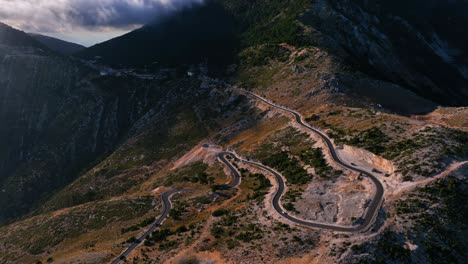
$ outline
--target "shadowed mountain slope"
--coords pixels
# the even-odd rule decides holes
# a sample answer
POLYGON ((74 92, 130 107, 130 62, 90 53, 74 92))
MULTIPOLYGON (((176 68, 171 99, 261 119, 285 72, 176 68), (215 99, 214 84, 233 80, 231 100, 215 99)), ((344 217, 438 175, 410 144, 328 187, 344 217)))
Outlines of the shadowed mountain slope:
POLYGON ((65 41, 55 38, 38 34, 29 33, 30 36, 37 40, 50 49, 59 53, 69 56, 74 54, 85 49, 85 47, 84 46, 69 42, 65 41))

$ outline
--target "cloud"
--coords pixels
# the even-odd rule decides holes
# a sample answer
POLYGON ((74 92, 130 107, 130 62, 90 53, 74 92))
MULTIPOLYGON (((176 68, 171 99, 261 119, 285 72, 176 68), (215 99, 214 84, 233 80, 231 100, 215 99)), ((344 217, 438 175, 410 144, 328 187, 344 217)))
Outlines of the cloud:
POLYGON ((136 26, 145 24, 155 19, 160 16, 176 9, 201 3, 204 0, 0 0, 0 20, 15 27, 31 32, 41 32, 64 33, 80 30, 100 31, 107 30, 111 31, 117 29, 132 29, 136 26))

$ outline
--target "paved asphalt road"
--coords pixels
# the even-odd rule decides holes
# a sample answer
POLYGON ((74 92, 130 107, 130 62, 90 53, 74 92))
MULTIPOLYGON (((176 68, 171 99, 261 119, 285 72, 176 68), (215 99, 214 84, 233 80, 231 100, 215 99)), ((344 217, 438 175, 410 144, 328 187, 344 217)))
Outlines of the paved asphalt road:
MULTIPOLYGON (((170 199, 173 194, 180 192, 191 191, 195 190, 208 189, 206 188, 192 188, 188 189, 174 189, 164 192, 161 196, 163 210, 161 214, 146 232, 139 237, 135 242, 122 253, 113 261, 110 263, 114 264, 118 264, 128 257, 150 234, 156 230, 167 217, 172 206, 170 199)), ((231 189, 236 187, 240 184, 241 176, 228 160, 226 158, 227 155, 234 155, 228 152, 222 152, 218 154, 219 160, 225 164, 230 170, 233 177, 231 183, 224 185, 219 186, 222 189, 231 189)))
MULTIPOLYGON (((300 114, 294 111, 274 104, 248 91, 243 91, 271 106, 290 113, 295 117, 297 123, 315 133, 321 137, 327 145, 330 151, 332 158, 339 164, 349 169, 360 173, 370 178, 376 186, 376 194, 366 212, 363 222, 358 225, 349 227, 345 227, 326 224, 310 222, 295 218, 284 212, 280 205, 280 197, 284 194, 285 186, 284 180, 280 174, 268 167, 258 163, 241 159, 233 153, 227 152, 222 152, 218 154, 218 159, 226 165, 230 170, 233 177, 231 183, 219 187, 222 189, 232 189, 240 184, 241 176, 233 166, 225 157, 229 155, 238 158, 241 162, 255 166, 274 175, 278 183, 278 189, 274 197, 272 202, 275 209, 281 216, 293 222, 306 226, 343 232, 359 232, 367 229, 373 223, 382 202, 384 190, 380 181, 371 174, 365 171, 347 164, 340 160, 336 152, 332 143, 328 137, 321 132, 304 123, 300 114)), ((150 234, 156 230, 167 217, 172 207, 170 197, 175 193, 200 189, 203 188, 192 188, 190 189, 175 189, 164 192, 161 196, 163 207, 163 212, 145 233, 139 237, 136 241, 115 259, 111 264, 117 264, 127 258, 150 234)))
POLYGON ((279 189, 273 199, 273 204, 276 211, 286 218, 296 223, 317 228, 322 228, 345 232, 359 232, 367 229, 373 222, 383 201, 384 188, 378 179, 370 173, 345 163, 339 158, 331 141, 326 135, 319 131, 304 123, 300 114, 294 111, 284 107, 276 105, 253 93, 245 90, 243 91, 269 105, 282 110, 288 112, 294 116, 298 124, 320 136, 327 145, 334 161, 346 168, 360 173, 370 178, 376 187, 376 193, 364 216, 363 222, 358 225, 350 227, 343 227, 309 222, 294 218, 286 213, 284 213, 279 204, 279 201, 284 191, 284 182, 282 177, 276 172, 260 164, 248 162, 273 174, 276 178, 279 184, 279 189))
POLYGON ((148 237, 151 233, 157 229, 160 225, 167 217, 172 207, 172 205, 170 201, 170 197, 174 194, 178 192, 185 191, 180 189, 175 189, 165 192, 161 196, 163 207, 163 212, 145 233, 138 238, 135 242, 122 253, 111 263, 113 264, 117 264, 124 260, 131 253, 142 243, 144 239, 148 237))

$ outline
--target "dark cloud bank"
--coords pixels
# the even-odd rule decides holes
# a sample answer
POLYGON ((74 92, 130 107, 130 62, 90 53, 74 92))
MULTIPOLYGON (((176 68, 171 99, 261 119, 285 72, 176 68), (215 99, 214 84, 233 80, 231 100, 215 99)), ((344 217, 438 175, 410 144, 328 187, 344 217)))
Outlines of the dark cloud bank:
POLYGON ((51 0, 0 0, 0 20, 27 31, 38 32, 63 32, 72 31, 77 29, 96 30, 101 30, 104 28, 117 28, 122 29, 145 24, 168 12, 184 7, 202 3, 204 0, 51 0))

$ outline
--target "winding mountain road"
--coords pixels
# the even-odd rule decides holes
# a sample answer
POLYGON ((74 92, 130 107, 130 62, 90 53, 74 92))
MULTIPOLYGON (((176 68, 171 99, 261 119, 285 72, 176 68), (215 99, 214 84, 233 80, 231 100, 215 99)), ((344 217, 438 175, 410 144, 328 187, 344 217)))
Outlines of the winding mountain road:
POLYGON ((344 232, 359 232, 367 229, 374 221, 381 205, 383 201, 384 189, 380 181, 370 173, 343 162, 339 157, 336 152, 332 142, 323 132, 313 128, 305 123, 301 115, 295 111, 275 104, 247 90, 241 90, 244 92, 268 105, 292 114, 298 124, 321 137, 326 144, 330 152, 332 158, 335 162, 348 169, 362 174, 371 179, 376 187, 376 193, 363 218, 363 222, 359 225, 348 227, 337 226, 310 222, 295 218, 283 212, 280 205, 279 201, 284 191, 284 182, 282 177, 278 173, 263 165, 257 163, 247 162, 271 173, 275 176, 279 184, 279 188, 273 199, 273 205, 276 211, 286 218, 296 223, 308 226, 327 229, 344 232))
MULTIPOLYGON (((160 195, 163 207, 163 210, 159 217, 152 224, 148 230, 137 239, 123 252, 115 259, 110 263, 114 264, 118 264, 124 260, 153 232, 157 229, 168 216, 170 211, 172 208, 172 204, 170 200, 171 196, 177 193, 190 191, 197 190, 210 189, 208 188, 191 188, 187 189, 173 189, 165 192, 160 195)), ((235 155, 228 152, 220 152, 217 156, 219 160, 223 163, 230 169, 232 177, 230 184, 221 185, 219 189, 231 189, 237 187, 240 183, 241 179, 241 175, 239 173, 234 167, 226 158, 227 155, 235 155)))
POLYGON ((188 191, 189 189, 184 190, 180 189, 174 189, 169 191, 165 192, 161 195, 162 205, 163 203, 163 210, 161 214, 151 226, 148 230, 137 239, 123 252, 113 261, 110 263, 114 264, 118 264, 131 254, 143 241, 145 239, 160 226, 160 225, 167 217, 172 207, 172 202, 171 204, 170 198, 173 194, 184 191, 188 191))
MULTIPOLYGON (((255 166, 274 175, 278 184, 278 189, 273 197, 272 202, 275 211, 283 217, 295 223, 306 226, 316 228, 325 229, 342 232, 359 232, 368 229, 374 221, 377 215, 379 208, 383 201, 384 188, 378 179, 370 173, 347 164, 340 159, 336 152, 332 142, 326 135, 304 123, 301 115, 295 111, 289 109, 275 104, 249 91, 243 90, 246 93, 266 104, 292 114, 298 124, 320 136, 326 144, 334 161, 346 168, 360 173, 370 178, 376 187, 376 193, 370 205, 367 209, 363 218, 363 222, 355 226, 341 226, 323 223, 314 222, 296 218, 286 213, 281 206, 280 199, 284 195, 285 187, 285 183, 281 174, 274 170, 260 163, 242 159, 234 153, 228 152, 221 152, 217 154, 218 159, 228 167, 232 176, 231 182, 220 186, 220 189, 231 189, 237 187, 241 181, 241 175, 226 157, 230 155, 236 158, 241 162, 250 165, 255 166)), ((143 234, 113 261, 112 264, 118 264, 124 260, 153 232, 158 228, 167 217, 172 207, 170 197, 176 193, 204 189, 208 188, 191 188, 189 189, 172 189, 161 194, 161 198, 163 206, 163 210, 161 214, 146 232, 143 234)))

